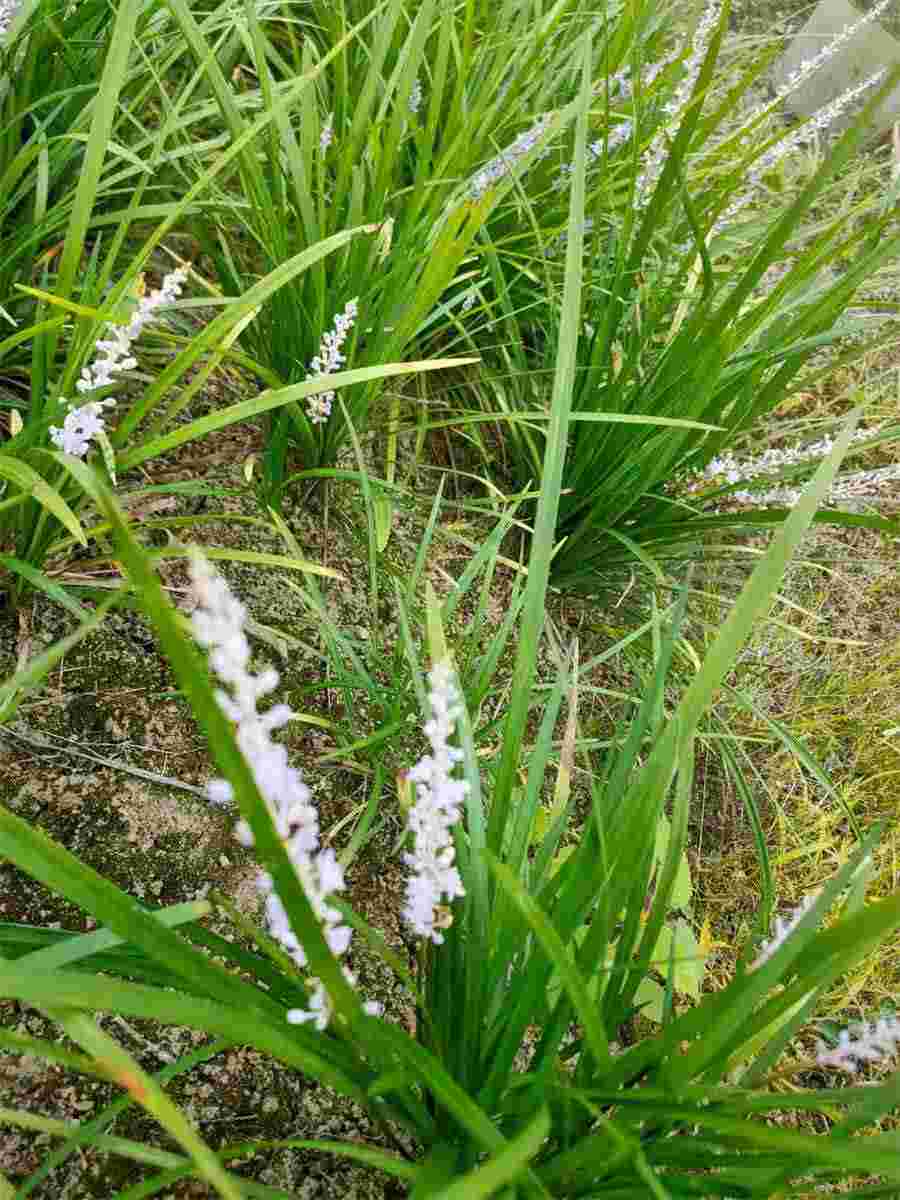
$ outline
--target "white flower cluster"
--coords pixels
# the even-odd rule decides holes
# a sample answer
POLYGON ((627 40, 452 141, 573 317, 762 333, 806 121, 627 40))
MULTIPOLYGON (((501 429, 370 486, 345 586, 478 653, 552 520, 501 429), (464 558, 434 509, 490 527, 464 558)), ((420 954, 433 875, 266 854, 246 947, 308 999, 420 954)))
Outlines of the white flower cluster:
POLYGON ((423 99, 423 92, 420 79, 416 77, 408 99, 408 107, 410 112, 414 115, 418 113, 423 99))
POLYGON ((515 168, 516 164, 532 150, 546 130, 551 118, 549 114, 545 114, 529 129, 520 134, 514 141, 481 169, 474 177, 469 185, 468 194, 471 199, 480 200, 490 188, 494 186, 515 168))
POLYGON ((667 132, 669 128, 680 123, 695 88, 712 36, 721 16, 722 0, 707 0, 706 7, 693 36, 693 48, 684 65, 684 74, 672 97, 663 107, 667 117, 654 138, 646 154, 642 170, 635 183, 634 205, 637 210, 644 208, 663 171, 666 160, 668 143, 667 132))
POLYGON ((693 49, 685 64, 685 73, 677 89, 669 101, 664 105, 664 109, 672 120, 679 120, 690 100, 702 67, 712 35, 720 19, 722 7, 721 0, 707 0, 706 7, 693 36, 693 49))
POLYGON ((838 35, 828 43, 814 56, 803 61, 787 78, 772 100, 766 107, 767 111, 773 109, 795 91, 802 86, 805 81, 832 58, 862 29, 879 18, 882 14, 895 0, 879 0, 876 4, 856 21, 844 27, 838 35))
POLYGON ((21 0, 0 0, 0 40, 5 37, 21 4, 21 0))
POLYGON ((619 95, 623 100, 631 97, 633 90, 631 78, 631 67, 627 65, 620 70, 605 79, 601 79, 594 87, 594 94, 599 96, 604 95, 612 96, 619 95))
POLYGON ((466 893, 456 865, 451 828, 459 821, 468 786, 465 781, 453 778, 453 770, 463 757, 462 751, 448 744, 462 711, 450 664, 445 661, 435 665, 429 675, 431 718, 424 727, 432 752, 424 757, 410 770, 408 778, 415 784, 416 800, 408 814, 408 828, 413 836, 413 849, 403 857, 413 871, 407 885, 404 919, 418 935, 440 945, 443 941, 442 929, 450 918, 444 906, 466 893))
MULTIPOLYGON (((765 173, 771 170, 811 134, 825 130, 866 91, 881 81, 885 73, 880 71, 855 87, 848 89, 816 114, 813 120, 804 123, 768 151, 749 168, 747 185, 717 220, 712 231, 713 235, 719 234, 728 223, 749 204, 765 173)), ((770 114, 817 71, 828 62, 863 28, 876 20, 894 0, 879 0, 872 9, 847 26, 815 55, 801 63, 788 77, 770 102, 753 110, 736 135, 744 144, 750 141, 751 133, 763 118, 770 114)))
MULTIPOLYGON (((724 476, 729 484, 755 478, 761 475, 775 475, 789 467, 821 459, 832 452, 835 442, 827 433, 822 439, 799 447, 769 448, 760 455, 741 463, 729 452, 710 461, 703 472, 702 479, 709 480, 724 476)), ((851 439, 850 445, 872 438, 872 432, 867 429, 858 429, 851 439)))
MULTIPOLYGON (((348 301, 343 312, 336 315, 333 330, 324 334, 320 346, 319 352, 309 364, 308 380, 334 373, 347 360, 341 352, 341 348, 358 315, 358 300, 354 299, 348 301)), ((307 411, 309 419, 314 425, 324 423, 330 415, 335 394, 333 390, 307 397, 307 411)))
POLYGON ((759 954, 751 965, 750 970, 756 970, 771 958, 781 947, 815 903, 818 893, 814 893, 804 898, 800 905, 795 909, 788 919, 776 918, 774 932, 772 938, 762 944, 759 954))
MULTIPOLYGON (((629 118, 609 131, 605 144, 608 155, 612 153, 631 140, 634 132, 634 121, 629 118)), ((595 160, 601 156, 604 143, 598 140, 589 145, 588 150, 595 160)))
POLYGON ((750 203, 765 174, 774 169, 780 162, 814 134, 826 130, 867 91, 881 83, 887 73, 883 68, 855 86, 846 90, 832 101, 816 112, 812 119, 803 123, 773 146, 750 165, 747 172, 747 185, 715 222, 712 233, 717 235, 741 211, 750 203))
MULTIPOLYGON (((730 452, 711 460, 702 472, 688 482, 687 491, 696 493, 709 483, 723 480, 730 485, 768 475, 777 475, 787 468, 821 460, 833 450, 834 442, 829 434, 823 438, 801 447, 771 448, 755 458, 741 462, 730 452)), ((726 500, 740 504, 773 504, 794 506, 802 494, 802 488, 779 488, 764 492, 757 490, 738 490, 728 493, 726 500)), ((850 445, 871 439, 873 431, 860 428, 851 439, 850 445)), ((838 480, 831 494, 836 498, 841 498, 842 486, 838 480)))
POLYGON ((332 143, 334 138, 333 123, 333 116, 330 114, 325 124, 321 129, 319 142, 320 146, 320 152, 324 155, 332 143))
POLYGON ((837 1047, 830 1048, 819 1040, 817 1047, 817 1064, 823 1067, 833 1067, 853 1073, 864 1063, 877 1061, 894 1056, 900 1047, 900 1020, 895 1016, 881 1018, 874 1022, 862 1023, 841 1031, 837 1047))
MULTIPOLYGON (((900 1048, 900 1019, 896 1016, 886 1016, 872 1022, 862 1022, 840 1032, 837 1046, 830 1047, 820 1040, 817 1045, 817 1064, 822 1067, 832 1067, 855 1073, 863 1063, 878 1061, 895 1056, 900 1048)), ((787 919, 776 918, 774 936, 762 945, 760 953, 749 969, 758 969, 782 947, 815 903, 818 892, 806 897, 787 919)))
MULTIPOLYGON (((602 81, 595 86, 594 91, 595 95, 616 94, 624 101, 631 99, 635 92, 631 66, 626 66, 608 78, 608 82, 602 81)), ((640 73, 641 88, 646 89, 652 86, 660 74, 675 62, 682 55, 683 49, 679 47, 659 61, 645 65, 640 73)))
MULTIPOLYGON (((817 1045, 816 1063, 822 1067, 832 1067, 855 1073, 862 1064, 892 1057, 900 1050, 900 1018, 888 1015, 873 1022, 864 1022, 843 1030, 839 1035, 837 1047, 830 1047, 820 1040, 817 1045)), ((758 969, 780 949, 815 903, 818 892, 806 897, 787 919, 776 918, 774 936, 762 946, 759 954, 750 969, 758 969)))
MULTIPOLYGON (((633 118, 630 117, 608 129, 605 138, 596 139, 587 146, 589 168, 603 158, 604 151, 607 155, 612 155, 633 137, 635 125, 633 118)), ((630 68, 626 67, 609 79, 609 93, 617 92, 622 101, 631 100, 634 94, 634 87, 630 75, 630 68)), ((641 73, 641 89, 649 88, 661 72, 667 68, 677 56, 677 52, 658 62, 650 64, 641 73)), ((567 186, 569 178, 574 170, 574 163, 570 162, 562 165, 560 172, 554 181, 554 187, 558 190, 567 186)))
MULTIPOLYGON (((886 486, 900 479, 900 463, 888 467, 865 470, 844 475, 836 481, 822 502, 823 506, 831 506, 841 503, 871 502, 886 492, 886 486)), ((742 505, 792 508, 798 503, 804 491, 800 488, 781 487, 763 491, 740 491, 728 494, 727 499, 742 505)))
MULTIPOLYGON (((310 903, 322 925, 322 932, 331 951, 340 958, 348 950, 352 935, 337 909, 327 903, 330 896, 344 890, 344 875, 332 849, 320 849, 318 815, 300 771, 290 765, 285 747, 271 740, 272 731, 283 726, 294 715, 286 704, 276 704, 263 714, 257 711, 258 702, 278 685, 278 672, 271 668, 255 676, 249 670, 251 647, 244 631, 247 610, 199 554, 192 559, 191 574, 197 605, 191 617, 195 639, 209 651, 209 663, 214 673, 229 689, 216 692, 216 699, 224 714, 234 723, 237 743, 272 816, 273 822, 310 903)), ((307 957, 292 928, 285 909, 268 872, 260 871, 257 882, 264 897, 268 930, 300 968, 307 966, 307 957)), ((293 1024, 311 1022, 324 1031, 332 1014, 329 997, 319 978, 309 978, 310 1009, 290 1009, 286 1019, 293 1024)), ((209 798, 217 805, 229 805, 234 798, 230 783, 219 778, 208 785, 209 798)), ((249 825, 242 819, 235 828, 235 835, 245 847, 255 844, 249 825)), ((374 1015, 379 1006, 367 1005, 365 1009, 374 1015)), ((347 979, 352 985, 356 979, 345 969, 347 979)))
MULTIPOLYGON (((179 268, 164 277, 162 287, 141 298, 136 310, 126 326, 107 322, 106 327, 111 336, 97 340, 95 349, 98 353, 91 365, 84 368, 75 386, 82 396, 110 385, 121 372, 134 369, 138 363, 131 353, 132 344, 161 307, 173 303, 181 292, 187 277, 186 270, 179 268)), ((54 443, 67 454, 82 458, 86 454, 94 437, 105 428, 102 409, 115 406, 115 398, 87 402, 67 412, 62 428, 50 427, 50 436, 54 443)))

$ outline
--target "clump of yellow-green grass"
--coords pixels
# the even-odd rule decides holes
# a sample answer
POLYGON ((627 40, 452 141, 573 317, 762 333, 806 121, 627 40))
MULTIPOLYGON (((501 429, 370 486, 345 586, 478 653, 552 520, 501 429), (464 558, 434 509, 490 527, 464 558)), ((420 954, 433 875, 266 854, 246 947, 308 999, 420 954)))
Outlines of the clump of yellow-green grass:
MULTIPOLYGON (((882 838, 873 858, 868 896, 872 899, 897 891, 900 880, 900 545, 869 534, 830 530, 814 534, 806 561, 795 567, 785 592, 789 603, 773 615, 791 626, 764 625, 734 676, 733 686, 753 702, 754 713, 724 700, 730 732, 755 740, 740 743, 739 758, 757 805, 770 857, 777 912, 785 916, 834 874, 855 848, 854 824, 864 831, 881 822, 882 838), (825 768, 831 787, 827 787, 805 763, 773 736, 773 720, 786 730, 825 768)), ((764 885, 751 829, 736 791, 719 778, 710 760, 695 870, 700 908, 718 945, 717 968, 727 976, 736 950, 752 935, 764 885)), ((818 1015, 851 1022, 897 1006, 900 995, 900 936, 894 937, 837 984, 818 1015)))
MULTIPOLYGON (((863 829, 883 821, 883 836, 873 856, 870 897, 894 893, 900 884, 900 636, 889 646, 875 652, 863 652, 849 670, 826 677, 817 698, 806 697, 803 706, 788 715, 793 731, 830 770, 840 802, 823 795, 795 760, 782 753, 773 764, 769 785, 781 788, 785 798, 775 820, 773 867, 780 883, 798 898, 832 875, 851 852, 855 842, 847 813, 852 814, 863 829)), ((842 1013, 870 1014, 885 1004, 896 1004, 900 991, 900 937, 896 936, 860 965, 828 999, 842 1013)))

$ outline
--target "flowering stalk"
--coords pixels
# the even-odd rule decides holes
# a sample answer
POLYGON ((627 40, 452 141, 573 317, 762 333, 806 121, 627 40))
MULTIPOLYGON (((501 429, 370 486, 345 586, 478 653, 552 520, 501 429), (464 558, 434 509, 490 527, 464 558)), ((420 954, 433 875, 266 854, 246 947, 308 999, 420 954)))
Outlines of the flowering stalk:
MULTIPOLYGON (((820 1067, 834 1067, 854 1074, 863 1063, 879 1061, 894 1056, 900 1048, 900 1019, 892 1015, 874 1022, 857 1024, 840 1032, 837 1047, 829 1047, 822 1041, 818 1041, 816 1061, 820 1067)), ((817 892, 806 897, 787 919, 776 918, 773 937, 761 946, 760 951, 749 970, 756 970, 772 958, 794 932, 819 897, 817 892)))
POLYGON ((403 916, 415 933, 439 945, 444 941, 441 929, 450 919, 443 906, 466 894, 456 864, 451 828, 459 821, 468 786, 466 782, 453 777, 454 768, 463 759, 463 751, 448 744, 463 711, 449 661, 436 663, 429 675, 431 718, 423 728, 431 747, 431 753, 422 757, 407 775, 416 788, 416 800, 409 811, 408 828, 413 837, 413 849, 403 859, 413 869, 407 885, 403 916))
POLYGON ((333 115, 330 114, 320 133, 320 152, 324 155, 334 140, 333 121, 333 115))
POLYGON ((480 200, 488 190, 513 171, 518 162, 532 150, 548 127, 551 119, 551 114, 543 114, 532 127, 520 135, 477 173, 469 184, 468 195, 473 200, 480 200))
MULTIPOLYGON (((857 502, 865 498, 875 499, 888 484, 900 479, 900 463, 889 466, 851 473, 837 480, 822 501, 823 506, 832 506, 840 502, 857 502)), ((801 488, 777 487, 764 491, 741 490, 729 493, 722 499, 744 505, 793 508, 804 494, 801 488)), ((722 511, 718 507, 713 511, 722 511)))
POLYGON ((764 175, 772 170, 785 158, 814 133, 824 131, 830 126, 867 91, 881 83, 887 72, 883 69, 873 74, 856 86, 846 90, 827 105, 820 109, 811 120, 804 123, 777 143, 751 164, 747 172, 748 185, 732 202, 716 221, 712 231, 715 237, 741 211, 749 204, 753 197, 754 191, 761 183, 764 175))
POLYGON ((860 16, 858 20, 844 27, 838 35, 815 55, 803 61, 787 78, 770 103, 747 124, 755 123, 758 117, 772 111, 805 83, 807 79, 834 57, 859 31, 876 20, 892 4, 894 0, 879 0, 872 9, 860 16))
POLYGON ((707 4, 693 37, 693 49, 685 64, 685 73, 673 96, 664 106, 664 110, 672 120, 679 120, 687 106, 697 82, 712 34, 721 16, 722 0, 707 0, 707 4))
MULTIPOLYGON (((165 276, 162 287, 139 299, 137 308, 127 325, 105 323, 109 336, 98 340, 95 345, 96 357, 91 365, 84 367, 75 387, 83 396, 112 384, 118 375, 137 366, 137 360, 131 355, 131 347, 160 307, 173 303, 180 294, 187 277, 186 269, 179 268, 165 276)), ((115 398, 89 401, 68 411, 62 427, 50 427, 50 438, 63 452, 78 457, 85 457, 94 437, 106 429, 102 410, 116 406, 115 398)))
POLYGON ((829 1066, 855 1073, 863 1063, 876 1062, 895 1055, 900 1047, 900 1020, 895 1016, 880 1018, 877 1022, 862 1023, 841 1031, 837 1046, 831 1049, 819 1040, 817 1047, 817 1065, 824 1067, 829 1066))
MULTIPOLYGON (((774 475, 789 467, 820 459, 826 456, 833 450, 834 442, 829 434, 820 440, 798 447, 770 448, 757 457, 741 463, 729 452, 710 461, 698 479, 708 481, 724 476, 729 484, 752 479, 761 475, 774 475)), ((856 431, 851 439, 850 445, 871 438, 871 430, 862 429, 856 431)), ((695 481, 690 490, 697 490, 701 483, 695 481)))
POLYGON ((409 110, 413 115, 417 114, 421 105, 423 97, 423 91, 420 79, 417 76, 413 84, 408 100, 408 106, 409 110))
MULTIPOLYGON (((604 138, 597 139, 587 145, 588 168, 592 167, 606 154, 611 156, 634 136, 635 120, 629 117, 622 122, 608 128, 604 138)), ((633 101, 634 91, 630 68, 626 67, 609 78, 606 91, 609 96, 616 92, 621 102, 633 101)), ((642 92, 652 86, 658 76, 674 62, 680 52, 675 52, 664 59, 646 66, 640 76, 642 92)), ((562 165, 553 187, 560 189, 567 186, 568 180, 574 171, 574 161, 562 165)), ((599 93, 604 85, 599 85, 594 92, 599 93)))
MULTIPOLYGON (((709 483, 715 483, 723 478, 728 485, 755 480, 767 475, 776 475, 789 468, 820 460, 830 454, 835 444, 829 434, 820 440, 800 447, 771 448, 755 458, 740 462, 730 451, 711 460, 702 472, 688 482, 687 491, 694 493, 700 491, 709 483)), ((791 507, 796 504, 802 494, 802 489, 786 487, 766 491, 736 490, 728 492, 724 499, 741 504, 776 504, 791 507)), ((846 498, 859 494, 859 485, 869 482, 881 484, 894 477, 894 468, 883 468, 875 471, 865 471, 836 481, 826 501, 846 498), (851 480, 853 488, 847 488, 851 480)), ((851 438, 850 445, 869 440, 872 436, 872 430, 860 429, 851 438)))
MULTIPOLYGON (((307 378, 311 379, 334 373, 347 360, 341 352, 341 348, 358 315, 358 299, 349 300, 343 312, 336 314, 333 331, 324 333, 320 346, 319 352, 311 361, 307 378)), ((313 424, 322 424, 328 419, 332 408, 335 392, 332 390, 307 397, 307 411, 309 419, 313 424)))
POLYGON ((21 5, 21 0, 0 0, 0 39, 4 39, 21 5))
POLYGON ((750 967, 751 970, 756 970, 771 958, 780 949, 812 907, 818 897, 818 892, 804 898, 800 905, 795 909, 788 919, 776 918, 774 934, 771 939, 762 944, 759 954, 750 967))
MULTIPOLYGON (((286 724, 294 715, 288 705, 276 704, 263 714, 256 709, 260 699, 273 691, 280 678, 272 667, 255 676, 248 670, 252 651, 244 630, 248 612, 199 554, 191 562, 191 577, 197 604, 191 619, 196 640, 209 651, 210 667, 227 688, 217 691, 216 699, 223 712, 235 724, 235 737, 303 889, 322 927, 323 935, 332 953, 339 958, 348 951, 353 933, 342 921, 340 912, 327 902, 330 896, 345 889, 343 871, 332 849, 320 849, 318 814, 300 771, 290 765, 285 747, 273 741, 270 733, 286 724)), ((307 967, 307 955, 291 927, 290 920, 269 873, 260 870, 256 883, 265 898, 265 912, 268 929, 300 969, 307 967)), ((326 1029, 332 1012, 329 996, 318 977, 306 980, 310 995, 309 1009, 289 1009, 286 1020, 295 1024, 313 1022, 318 1030, 326 1029)), ((234 796, 229 782, 216 778, 208 786, 208 796, 215 805, 230 805, 234 796)), ((248 848, 255 843, 249 824, 241 819, 234 830, 238 840, 248 848)), ((366 1004, 366 1011, 374 1015, 381 1011, 378 1005, 366 1004)), ((352 986, 356 980, 347 968, 343 972, 352 986)))
POLYGON ((680 124, 697 83, 712 36, 721 16, 721 0, 707 0, 707 4, 693 37, 693 49, 685 64, 685 73, 673 96, 663 107, 667 117, 647 151, 642 170, 635 183, 634 207, 639 210, 645 207, 656 184, 662 174, 666 161, 668 140, 666 131, 672 126, 680 124))

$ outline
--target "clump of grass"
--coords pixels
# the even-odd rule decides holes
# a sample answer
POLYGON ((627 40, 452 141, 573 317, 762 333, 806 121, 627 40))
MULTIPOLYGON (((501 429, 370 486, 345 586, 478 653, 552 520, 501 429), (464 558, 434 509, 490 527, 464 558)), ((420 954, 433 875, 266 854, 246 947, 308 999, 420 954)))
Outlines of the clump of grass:
MULTIPOLYGON (((818 700, 802 695, 796 710, 786 714, 790 723, 818 757, 829 765, 844 803, 866 827, 877 821, 885 821, 885 834, 872 859, 872 895, 883 896, 895 890, 900 880, 900 829, 897 824, 897 785, 900 771, 900 638, 873 660, 868 647, 843 670, 829 677, 818 700)), ((803 841, 807 842, 812 859, 822 871, 846 857, 852 840, 843 811, 831 805, 823 808, 821 800, 807 785, 797 808, 794 831, 784 853, 786 875, 794 876, 791 882, 796 888, 809 864, 804 862, 803 841), (799 821, 809 822, 805 830, 798 829, 799 821)), ((868 1013, 886 1003, 895 1003, 900 985, 900 939, 894 937, 867 959, 828 996, 827 1005, 842 1011, 859 1009, 868 1013)), ((783 774, 796 780, 800 769, 785 758, 782 766, 783 774)))
MULTIPOLYGON (((777 910, 786 914, 845 862, 856 843, 854 828, 883 823, 883 838, 872 854, 870 887, 873 898, 892 894, 900 880, 900 829, 897 822, 897 786, 900 775, 900 605, 896 589, 896 560, 881 553, 880 559, 864 558, 871 539, 856 537, 850 542, 850 554, 836 570, 822 559, 835 548, 821 538, 812 546, 817 558, 795 567, 786 597, 806 610, 792 610, 792 630, 761 627, 735 675, 735 687, 757 705, 756 715, 743 710, 730 716, 732 733, 769 742, 765 749, 754 748, 748 756, 756 773, 763 834, 768 845, 777 910), (827 774, 830 787, 782 743, 771 741, 773 720, 799 740, 827 774)), ((764 885, 751 830, 735 818, 727 794, 720 796, 711 768, 698 866, 703 907, 724 950, 721 966, 727 962, 726 938, 752 925, 759 911, 754 900, 764 885)), ((900 986, 900 939, 895 935, 835 984, 822 999, 821 1014, 847 1019, 868 1018, 895 1004, 900 986)))

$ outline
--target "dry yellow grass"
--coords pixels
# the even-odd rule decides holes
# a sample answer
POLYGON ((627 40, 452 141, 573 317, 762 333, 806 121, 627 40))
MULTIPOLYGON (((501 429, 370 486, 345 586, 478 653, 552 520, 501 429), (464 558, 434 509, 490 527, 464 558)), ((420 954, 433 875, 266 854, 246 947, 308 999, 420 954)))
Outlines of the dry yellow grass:
MULTIPOLYGON (((779 628, 763 627, 736 674, 735 686, 751 696, 758 711, 786 726, 826 768, 836 793, 831 796, 792 754, 776 743, 749 743, 748 753, 762 786, 754 787, 769 848, 779 911, 787 913, 833 874, 857 845, 849 815, 865 830, 882 822, 882 838, 873 858, 870 898, 887 895, 900 887, 900 561, 897 542, 854 531, 819 530, 809 541, 803 561, 792 569, 785 594, 806 611, 790 610, 789 621, 803 638, 779 628)), ((710 780, 696 871, 701 908, 719 942, 738 948, 750 934, 760 891, 760 875, 751 832, 736 798, 710 780)), ((896 1004, 900 991, 900 935, 896 935, 828 995, 821 1014, 851 1021, 896 1004)), ((734 710, 729 719, 734 732, 765 739, 770 732, 763 717, 734 710)), ((720 950, 719 968, 727 972, 733 952, 720 950)))

